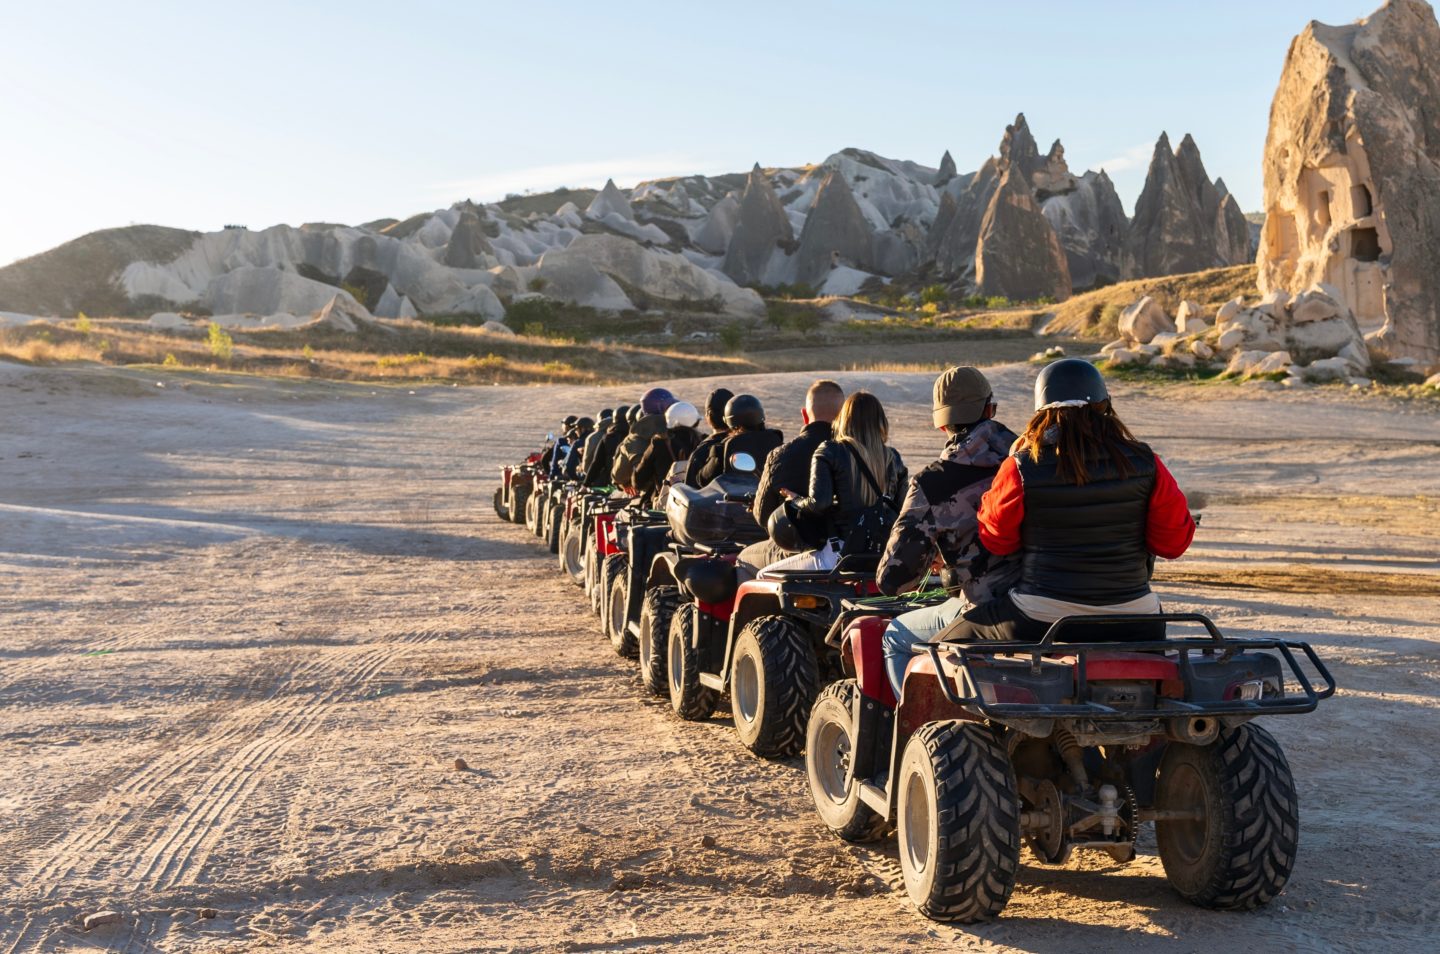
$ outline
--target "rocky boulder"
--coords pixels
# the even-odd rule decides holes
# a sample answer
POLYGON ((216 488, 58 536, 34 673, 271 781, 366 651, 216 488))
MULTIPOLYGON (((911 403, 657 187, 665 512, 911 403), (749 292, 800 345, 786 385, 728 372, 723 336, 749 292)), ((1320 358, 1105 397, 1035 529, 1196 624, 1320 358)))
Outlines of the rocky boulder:
POLYGON ((818 286, 824 283, 831 269, 837 266, 850 266, 874 272, 871 230, 845 178, 832 171, 824 177, 806 219, 795 261, 796 280, 802 284, 818 286))
POLYGON ((1119 319, 1118 326, 1120 333, 1127 341, 1137 344, 1147 344, 1159 334, 1176 332, 1176 326, 1164 309, 1151 296, 1144 296, 1124 309, 1119 319))
MULTIPOLYGON (((726 314, 748 317, 764 317, 765 303, 755 291, 741 288, 694 264, 682 255, 657 248, 646 248, 621 236, 597 234, 580 236, 559 252, 549 252, 541 262, 540 276, 546 277, 545 263, 559 257, 565 262, 584 261, 617 282, 631 293, 638 293, 652 300, 651 305, 676 304, 696 305, 726 314)), ((548 281, 544 292, 553 294, 548 281)))
POLYGON ((694 243, 702 250, 715 255, 723 255, 727 250, 739 220, 740 212, 740 201, 732 194, 724 197, 710 210, 703 224, 694 236, 694 243))
POLYGON ((1068 193, 1050 196, 1043 201, 1042 210, 1059 237, 1065 252, 1073 286, 1078 290, 1115 282, 1120 278, 1120 266, 1128 222, 1122 203, 1108 175, 1102 171, 1085 173, 1068 193))
POLYGON ((492 251, 484 232, 480 216, 474 211, 467 210, 462 212, 447 244, 443 260, 444 264, 453 268, 473 269, 490 267, 492 263, 486 259, 492 251))
POLYGON ((1258 255, 1260 288, 1294 290, 1322 282, 1334 287, 1365 333, 1375 332, 1375 342, 1396 356, 1410 356, 1428 364, 1440 364, 1440 182, 1440 72, 1432 67, 1440 58, 1440 27, 1430 6, 1421 0, 1391 0, 1365 20, 1339 27, 1312 22, 1292 42, 1272 104, 1263 164, 1266 219, 1258 255))

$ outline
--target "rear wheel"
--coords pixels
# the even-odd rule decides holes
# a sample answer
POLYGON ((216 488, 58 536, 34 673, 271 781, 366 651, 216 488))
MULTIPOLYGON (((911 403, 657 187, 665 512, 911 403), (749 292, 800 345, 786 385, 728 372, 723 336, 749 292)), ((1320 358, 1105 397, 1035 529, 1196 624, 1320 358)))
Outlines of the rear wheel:
POLYGON ((688 721, 696 721, 708 718, 715 712, 719 699, 718 692, 699 683, 698 655, 692 644, 692 635, 695 625, 697 610, 693 601, 681 604, 672 616, 667 647, 667 667, 669 691, 672 709, 679 717, 688 721))
POLYGON ((528 502, 531 496, 531 488, 528 483, 517 486, 511 485, 510 500, 508 505, 509 519, 516 524, 525 523, 528 502))
POLYGON ((819 687, 818 663, 809 639, 791 619, 781 616, 767 616, 752 621, 743 628, 736 643, 730 678, 730 694, 735 726, 743 744, 757 755, 767 758, 783 758, 798 754, 804 746, 807 720, 819 687))
POLYGON ((564 521, 564 506, 560 503, 553 503, 548 507, 545 523, 545 534, 544 538, 549 552, 553 554, 558 554, 560 549, 560 539, 561 527, 564 521))
POLYGON ((1195 813, 1196 819, 1156 822, 1157 845, 1167 879, 1177 892, 1194 904, 1213 909, 1253 909, 1269 902, 1284 888, 1292 869, 1298 845, 1298 802, 1291 770, 1278 743, 1266 730, 1249 722, 1234 729, 1222 729, 1216 741, 1204 747, 1171 742, 1162 760, 1156 790, 1156 809, 1195 813))
POLYGON ((623 581, 628 569, 628 557, 622 553, 615 553, 606 557, 601 569, 598 585, 600 605, 599 607, 602 632, 609 638, 609 621, 610 617, 609 598, 613 585, 617 579, 623 581))
POLYGON ((539 495, 532 493, 527 497, 525 507, 525 525, 528 530, 538 535, 538 524, 540 512, 539 504, 541 499, 539 495))
POLYGON ((600 580, 600 559, 597 555, 595 544, 592 540, 585 552, 585 587, 592 612, 600 616, 602 606, 600 580))
POLYGON ((493 504, 495 512, 500 519, 508 522, 510 519, 510 514, 505 502, 505 487, 502 485, 496 488, 493 499, 493 504))
POLYGON ((562 529, 559 556, 560 567, 577 586, 583 585, 585 578, 585 564, 581 548, 583 537, 580 525, 568 521, 563 524, 562 529))
POLYGON ((679 602, 679 589, 673 586, 661 586, 647 590, 642 608, 638 645, 640 674, 645 688, 653 696, 664 697, 668 694, 667 646, 671 621, 679 602))
POLYGON ((896 782, 898 789, 897 824, 900 860, 907 894, 923 915, 938 921, 970 923, 995 918, 1005 907, 1014 885, 1020 852, 1019 805, 1014 774, 1005 747, 988 727, 974 722, 947 721, 923 725, 907 742, 896 782))
POLYGON ((806 769, 813 801, 824 824, 841 839, 852 842, 867 842, 881 839, 889 829, 888 821, 862 801, 859 795, 859 780, 852 778, 852 753, 855 747, 854 702, 859 690, 854 680, 846 679, 832 683, 821 691, 810 714, 806 736, 806 769))
POLYGON ((638 643, 636 637, 629 630, 626 610, 628 590, 628 559, 620 565, 621 571, 610 579, 606 600, 606 631, 617 654, 624 658, 635 658, 638 653, 638 643))

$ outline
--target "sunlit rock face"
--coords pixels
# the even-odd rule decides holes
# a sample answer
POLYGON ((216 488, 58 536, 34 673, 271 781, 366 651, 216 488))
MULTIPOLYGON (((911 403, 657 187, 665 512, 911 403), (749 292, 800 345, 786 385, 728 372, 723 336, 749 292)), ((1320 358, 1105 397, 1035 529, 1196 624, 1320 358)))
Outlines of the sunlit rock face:
POLYGON ((1440 362, 1440 70, 1440 30, 1431 6, 1419 0, 1391 0, 1363 22, 1337 27, 1311 22, 1292 42, 1272 106, 1263 167, 1266 220, 1258 254, 1260 288, 1296 292, 1319 282, 1336 289, 1369 338, 1393 355, 1414 357, 1429 364, 1440 362))

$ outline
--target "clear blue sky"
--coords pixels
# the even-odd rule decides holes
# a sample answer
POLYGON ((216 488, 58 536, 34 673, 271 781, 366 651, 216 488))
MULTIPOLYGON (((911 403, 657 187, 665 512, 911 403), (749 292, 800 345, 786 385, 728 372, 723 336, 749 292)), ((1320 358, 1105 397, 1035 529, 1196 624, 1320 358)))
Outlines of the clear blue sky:
POLYGON ((1059 136, 1075 171, 1105 165, 1131 208, 1158 133, 1195 135, 1211 176, 1222 175, 1247 211, 1261 206, 1260 163, 1269 105, 1289 41, 1310 19, 1344 23, 1368 14, 1380 0, 1142 0, 950 2, 547 2, 290 2, 102 2, 5 0, 0 76, 0 265, 93 230, 141 222, 193 228, 401 217, 466 198, 496 199, 508 192, 683 174, 815 162, 848 145, 934 164, 948 147, 963 172, 981 164, 1017 111, 1025 111, 1042 149, 1059 136))

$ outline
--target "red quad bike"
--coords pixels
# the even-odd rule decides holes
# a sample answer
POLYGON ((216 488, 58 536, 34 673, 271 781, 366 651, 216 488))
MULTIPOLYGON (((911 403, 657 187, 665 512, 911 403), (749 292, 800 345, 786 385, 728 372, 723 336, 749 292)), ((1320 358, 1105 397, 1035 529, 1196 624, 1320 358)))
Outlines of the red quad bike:
POLYGON ((620 536, 615 524, 616 513, 624 508, 629 502, 627 498, 612 498, 606 497, 587 506, 584 513, 586 544, 584 557, 585 573, 585 587, 593 612, 603 620, 605 615, 605 596, 604 567, 611 557, 617 556, 623 559, 625 555, 620 545, 620 536))
POLYGON ((821 821, 845 841, 877 840, 895 825, 906 892, 920 912, 937 921, 976 922, 1001 913, 1015 884, 1022 837, 1041 863, 1061 864, 1075 848, 1102 850, 1121 863, 1133 859, 1138 825, 1152 821, 1167 881, 1189 902, 1213 909, 1250 909, 1268 902, 1283 889, 1293 866, 1300 827, 1292 773, 1275 738, 1253 721, 1257 716, 1307 713, 1335 692, 1334 680, 1308 644, 1277 639, 1229 639, 1202 615, 1075 617, 1058 620, 1038 643, 932 643, 909 664, 898 703, 883 669, 882 637, 888 618, 871 607, 855 607, 839 644, 847 678, 828 686, 814 705, 807 736, 807 776, 821 821), (1062 643, 1065 630, 1077 625, 1122 628, 1140 621, 1200 624, 1209 635, 1150 642, 1062 643), (1318 690, 1296 659, 1301 652, 1323 684, 1318 690))
POLYGON ((537 452, 518 465, 507 465, 501 468, 501 485, 496 489, 494 497, 494 510, 500 518, 515 523, 523 522, 526 509, 526 504, 534 485, 534 474, 541 455, 537 452))

